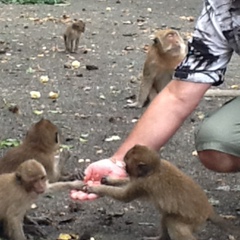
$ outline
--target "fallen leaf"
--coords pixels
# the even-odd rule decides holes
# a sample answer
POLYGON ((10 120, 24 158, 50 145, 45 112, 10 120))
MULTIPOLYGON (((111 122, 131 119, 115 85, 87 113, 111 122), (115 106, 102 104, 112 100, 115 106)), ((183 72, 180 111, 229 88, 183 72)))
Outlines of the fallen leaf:
POLYGON ((49 77, 47 75, 44 75, 40 76, 40 82, 43 83, 47 83, 49 81, 49 77))
POLYGON ((51 91, 51 93, 50 91, 48 97, 49 95, 49 98, 53 99, 57 99, 59 97, 59 93, 51 91))
POLYGON ((192 153, 192 156, 198 156, 198 154, 196 150, 195 149, 192 153))
POLYGON ((179 18, 182 20, 187 20, 185 21, 193 22, 194 21, 194 17, 192 16, 180 16, 179 18))
POLYGON ((69 150, 73 148, 74 146, 73 145, 69 145, 61 144, 60 147, 61 149, 65 149, 69 150))
POLYGON ((79 239, 79 236, 75 234, 70 234, 63 233, 59 234, 59 235, 57 239, 58 240, 75 240, 79 239))
POLYGON ((56 110, 49 110, 48 112, 55 114, 60 113, 62 113, 62 110, 58 109, 56 110))
POLYGON ((209 199, 210 204, 212 204, 214 206, 218 206, 220 203, 220 201, 212 198, 209 199))
POLYGON ((80 67, 80 62, 76 60, 72 62, 71 66, 76 69, 80 67))
POLYGON ((197 115, 200 120, 203 120, 205 118, 205 114, 202 112, 197 112, 197 115))
POLYGON ((31 206, 31 209, 36 209, 37 207, 37 206, 34 202, 31 206))
POLYGON ((231 85, 231 89, 239 89, 239 85, 235 84, 236 85, 231 85))
POLYGON ((26 73, 35 73, 35 70, 33 68, 29 67, 26 71, 26 73))
POLYGON ((236 216, 232 215, 228 215, 220 214, 221 217, 228 220, 232 220, 236 219, 236 216))
POLYGON ((105 139, 106 142, 114 141, 121 140, 121 138, 119 136, 115 135, 112 136, 105 139))
POLYGON ((228 185, 224 185, 226 186, 220 186, 216 188, 216 190, 225 191, 230 191, 230 186, 228 185))
POLYGON ((99 98, 105 100, 106 99, 104 95, 102 94, 100 94, 99 98))
POLYGON ((13 139, 9 138, 11 139, 6 139, 0 142, 0 148, 1 148, 16 147, 20 145, 20 141, 16 139, 13 139))
POLYGON ((43 114, 43 110, 34 110, 33 113, 37 115, 39 115, 43 114))
POLYGON ((30 91, 30 95, 32 99, 39 99, 41 97, 41 93, 38 91, 30 91))

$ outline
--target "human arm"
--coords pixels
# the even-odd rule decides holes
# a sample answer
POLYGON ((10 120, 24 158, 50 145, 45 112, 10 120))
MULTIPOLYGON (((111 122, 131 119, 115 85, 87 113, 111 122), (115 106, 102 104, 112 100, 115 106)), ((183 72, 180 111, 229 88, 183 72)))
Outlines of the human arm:
POLYGON ((172 80, 153 100, 138 122, 135 126, 132 131, 127 138, 113 155, 112 158, 116 159, 121 161, 128 150, 136 144, 145 145, 153 149, 157 150, 161 148, 174 134, 182 124, 187 117, 189 116, 199 103, 207 89, 210 88, 211 84, 201 83, 196 83, 178 80, 172 80))
MULTIPOLYGON (((110 159, 98 161, 93 163, 86 169, 85 176, 86 181, 91 181, 90 184, 98 183, 102 177, 109 174, 110 176, 115 177, 124 176, 124 171, 122 167, 120 167, 113 163, 111 159, 115 160, 120 165, 126 152, 136 144, 145 145, 153 149, 158 150, 171 138, 184 121, 192 112, 196 107, 211 84, 197 83, 176 80, 172 80, 153 100, 130 134, 110 159)), ((74 196, 77 200, 81 198, 80 196, 78 199, 78 195, 75 191, 74 196)))

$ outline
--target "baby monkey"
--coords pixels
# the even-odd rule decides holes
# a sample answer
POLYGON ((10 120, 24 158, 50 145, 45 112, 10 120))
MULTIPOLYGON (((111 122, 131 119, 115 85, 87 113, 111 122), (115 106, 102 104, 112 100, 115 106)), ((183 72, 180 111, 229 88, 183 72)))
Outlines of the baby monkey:
POLYGON ((78 20, 74 22, 69 26, 68 26, 63 36, 64 38, 64 40, 66 51, 68 51, 72 53, 77 51, 79 43, 79 40, 82 32, 83 33, 85 30, 85 24, 82 20, 78 20))
POLYGON ((20 164, 14 172, 2 174, 0 176, 0 221, 3 222, 3 227, 4 233, 6 237, 11 240, 27 240, 27 239, 23 231, 23 219, 25 215, 27 210, 30 209, 31 205, 41 194, 67 190, 74 189, 80 189, 84 186, 83 182, 78 180, 69 182, 64 182, 48 183, 47 174, 45 169, 43 165, 39 162, 34 159, 29 159, 20 164))
POLYGON ((140 87, 136 102, 130 103, 125 106, 128 107, 133 107, 142 108, 146 104, 148 100, 150 101, 171 81, 173 73, 178 64, 182 61, 186 54, 186 46, 183 40, 178 31, 171 29, 163 29, 156 32, 153 40, 153 44, 149 48, 146 59, 144 65, 142 74, 140 82, 140 87))
POLYGON ((109 186, 103 185, 86 187, 88 192, 104 196, 105 195, 124 202, 129 202, 135 199, 142 198, 149 200, 154 204, 162 216, 161 225, 162 233, 161 237, 153 237, 144 239, 167 240, 196 240, 194 233, 198 231, 204 223, 208 220, 228 231, 233 231, 239 234, 239 230, 229 224, 215 212, 206 195, 202 188, 189 177, 168 161, 164 160, 160 160, 159 156, 157 152, 149 149, 146 146, 136 145, 126 153, 124 160, 129 178, 121 179, 113 179, 106 177, 102 179, 102 183, 116 186, 109 186))

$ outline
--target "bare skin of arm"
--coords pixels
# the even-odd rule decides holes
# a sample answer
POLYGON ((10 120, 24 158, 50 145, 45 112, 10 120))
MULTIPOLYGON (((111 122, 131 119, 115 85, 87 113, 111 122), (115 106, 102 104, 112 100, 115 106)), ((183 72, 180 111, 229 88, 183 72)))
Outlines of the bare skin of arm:
MULTIPOLYGON (((177 80, 173 80, 156 96, 126 139, 118 149, 113 156, 108 159, 100 160, 91 164, 86 168, 84 181, 89 185, 95 185, 100 183, 101 178, 105 176, 116 177, 125 177, 126 175, 124 168, 119 167, 119 162, 121 163, 126 152, 136 144, 144 145, 155 150, 159 150, 174 134, 186 119, 198 105, 204 94, 211 85, 209 84, 186 82, 177 80)), ((80 191, 73 191, 71 194, 71 198, 77 200, 87 200, 96 198, 97 196, 91 196, 80 191)))
POLYGON ((210 84, 196 83, 176 80, 172 80, 154 99, 142 116, 130 134, 127 138, 118 149, 112 157, 112 159, 121 160, 127 151, 136 144, 140 144, 145 145, 153 149, 157 150, 161 148, 174 134, 186 119, 198 105, 204 94, 211 85, 210 84))

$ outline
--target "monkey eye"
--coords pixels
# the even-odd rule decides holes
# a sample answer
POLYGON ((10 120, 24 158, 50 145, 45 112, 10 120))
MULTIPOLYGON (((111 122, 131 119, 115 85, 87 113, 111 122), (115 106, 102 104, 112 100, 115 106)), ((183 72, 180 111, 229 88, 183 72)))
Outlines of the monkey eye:
POLYGON ((46 180, 46 176, 42 176, 41 179, 42 180, 46 180))

